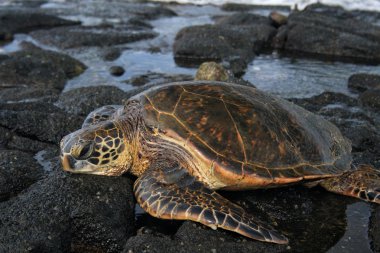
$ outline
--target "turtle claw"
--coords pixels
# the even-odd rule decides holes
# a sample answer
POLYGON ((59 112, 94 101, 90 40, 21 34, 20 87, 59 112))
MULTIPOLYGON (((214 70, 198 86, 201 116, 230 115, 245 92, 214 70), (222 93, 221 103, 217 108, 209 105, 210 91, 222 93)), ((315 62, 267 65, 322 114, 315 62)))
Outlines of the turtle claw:
POLYGON ((272 230, 271 232, 270 230, 270 234, 272 239, 271 241, 278 244, 288 244, 289 242, 288 238, 281 234, 277 232, 272 230))
POLYGON ((252 239, 253 239, 266 242, 270 242, 280 244, 288 244, 288 239, 284 236, 272 228, 267 228, 260 226, 259 226, 257 230, 246 224, 242 223, 241 223, 238 230, 234 231, 252 239))

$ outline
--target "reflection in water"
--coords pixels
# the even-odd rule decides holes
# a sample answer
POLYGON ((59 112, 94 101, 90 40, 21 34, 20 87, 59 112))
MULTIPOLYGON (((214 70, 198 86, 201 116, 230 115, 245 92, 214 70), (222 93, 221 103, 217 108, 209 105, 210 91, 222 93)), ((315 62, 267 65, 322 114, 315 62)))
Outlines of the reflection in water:
POLYGON ((371 214, 370 204, 363 202, 358 202, 347 206, 346 214, 347 218, 347 229, 344 235, 338 242, 335 246, 328 251, 328 253, 335 253, 342 252, 353 253, 360 252, 362 253, 371 252, 368 235, 368 230, 369 218, 371 214))

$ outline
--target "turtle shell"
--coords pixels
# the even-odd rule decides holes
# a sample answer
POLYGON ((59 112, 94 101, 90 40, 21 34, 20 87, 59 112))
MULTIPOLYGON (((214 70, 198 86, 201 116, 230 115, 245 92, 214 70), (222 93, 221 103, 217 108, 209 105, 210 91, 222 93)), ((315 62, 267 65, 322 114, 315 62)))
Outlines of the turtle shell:
POLYGON ((321 117, 287 101, 263 92, 251 87, 228 83, 199 81, 201 82, 186 82, 167 84, 149 90, 136 96, 143 105, 147 124, 160 129, 168 136, 197 156, 206 164, 204 170, 198 173, 202 177, 207 177, 219 188, 235 189, 268 187, 296 182, 306 179, 314 179, 338 175, 350 169, 351 157, 350 153, 351 147, 350 142, 343 137, 338 128, 321 117))

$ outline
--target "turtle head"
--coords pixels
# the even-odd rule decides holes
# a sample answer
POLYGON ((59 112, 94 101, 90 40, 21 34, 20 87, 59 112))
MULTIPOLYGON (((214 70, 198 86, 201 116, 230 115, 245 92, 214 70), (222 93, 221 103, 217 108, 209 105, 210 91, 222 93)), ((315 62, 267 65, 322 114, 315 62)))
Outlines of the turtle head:
POLYGON ((116 176, 122 174, 128 170, 132 162, 132 157, 128 149, 128 144, 122 130, 117 125, 115 121, 104 121, 81 129, 66 136, 62 139, 60 144, 61 148, 61 160, 64 170, 76 173, 80 173, 116 176))

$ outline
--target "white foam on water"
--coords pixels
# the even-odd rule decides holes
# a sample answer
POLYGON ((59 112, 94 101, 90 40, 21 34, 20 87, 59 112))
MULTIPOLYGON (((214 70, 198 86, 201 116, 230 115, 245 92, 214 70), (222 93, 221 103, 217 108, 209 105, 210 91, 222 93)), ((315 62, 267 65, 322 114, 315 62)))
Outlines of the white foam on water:
MULTIPOLYGON (((380 0, 366 0, 362 1, 354 0, 175 0, 179 3, 198 4, 202 5, 207 4, 221 5, 227 3, 239 3, 243 4, 264 5, 286 5, 290 6, 294 8, 296 4, 298 9, 302 9, 306 6, 310 4, 319 2, 320 3, 331 5, 339 5, 349 10, 358 9, 363 10, 376 11, 380 11, 380 0)), ((172 0, 153 0, 159 2, 172 2, 172 0)))

